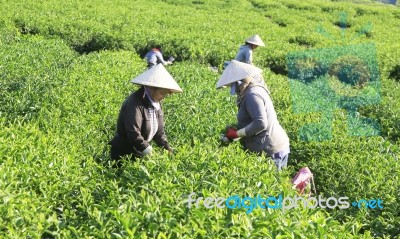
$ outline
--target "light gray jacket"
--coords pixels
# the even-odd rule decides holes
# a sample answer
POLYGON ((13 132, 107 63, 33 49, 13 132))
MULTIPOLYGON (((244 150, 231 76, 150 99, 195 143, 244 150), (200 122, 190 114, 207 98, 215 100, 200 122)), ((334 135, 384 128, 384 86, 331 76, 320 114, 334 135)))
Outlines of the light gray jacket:
POLYGON ((235 58, 235 60, 245 63, 250 64, 254 63, 253 62, 253 51, 251 47, 252 46, 245 44, 247 45, 244 45, 240 46, 239 50, 235 58))
POLYGON ((266 90, 260 86, 249 86, 239 106, 239 110, 237 116, 239 130, 240 129, 244 128, 246 136, 242 138, 242 142, 245 148, 251 151, 258 152, 264 151, 270 156, 285 149, 289 148, 289 139, 285 131, 279 123, 272 101, 266 90))

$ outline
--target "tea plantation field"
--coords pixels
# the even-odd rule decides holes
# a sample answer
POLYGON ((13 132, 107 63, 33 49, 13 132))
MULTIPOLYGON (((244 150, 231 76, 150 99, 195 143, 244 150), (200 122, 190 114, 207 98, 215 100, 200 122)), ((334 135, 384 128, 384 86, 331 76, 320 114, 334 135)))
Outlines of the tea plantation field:
POLYGON ((398 6, 369 1, 287 0, 114 0, 60 1, 0 0, 0 238, 400 238, 400 11, 398 6), (229 90, 215 90, 224 62, 233 58, 244 39, 258 33, 267 45, 254 51, 254 64, 262 69, 281 124, 287 131, 291 141, 290 166, 279 174, 270 159, 243 151, 238 142, 221 148, 219 137, 225 126, 236 122, 235 98, 229 95, 229 90), (177 60, 167 69, 183 89, 183 93, 171 96, 163 102, 167 136, 175 151, 173 156, 157 148, 151 157, 133 162, 126 161, 119 169, 110 162, 108 141, 114 136, 119 108, 126 97, 138 87, 128 82, 146 69, 146 63, 141 57, 155 44, 162 45, 165 57, 174 56, 177 60), (381 199, 384 208, 351 207, 347 209, 331 208, 256 209, 248 214, 245 208, 222 208, 188 207, 187 200, 190 193, 195 192, 197 197, 262 196, 296 197, 290 181, 300 168, 307 165, 314 174, 317 195, 324 197, 348 197, 350 203, 362 199, 381 199), (346 73, 362 75, 371 80, 365 88, 358 90, 341 87, 340 83, 326 79, 337 94, 327 98, 315 77, 318 72, 337 74, 337 67, 358 62, 347 55, 362 59, 360 68, 353 67, 346 73), (211 66, 219 68, 219 72, 210 71, 211 66))

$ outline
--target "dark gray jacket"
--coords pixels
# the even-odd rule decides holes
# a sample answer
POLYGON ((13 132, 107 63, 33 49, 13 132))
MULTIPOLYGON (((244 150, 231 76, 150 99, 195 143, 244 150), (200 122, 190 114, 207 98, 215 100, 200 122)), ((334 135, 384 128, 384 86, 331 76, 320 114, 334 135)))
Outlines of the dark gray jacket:
POLYGON ((289 148, 289 139, 285 131, 281 126, 277 118, 271 98, 265 89, 260 86, 249 86, 239 106, 239 110, 237 116, 239 129, 245 128, 245 132, 246 136, 242 138, 242 142, 245 148, 251 151, 258 152, 265 151, 270 156, 285 149, 289 148))
MULTIPOLYGON (((117 134, 110 143, 113 146, 120 147, 122 151, 126 152, 127 149, 130 153, 132 150, 134 154, 139 155, 150 145, 146 140, 149 136, 151 128, 149 114, 149 108, 153 108, 152 104, 145 94, 144 87, 141 87, 139 90, 133 93, 124 101, 120 110, 117 125, 117 134)), ((172 149, 168 144, 164 129, 164 123, 162 108, 155 113, 158 121, 158 129, 153 138, 154 142, 159 146, 168 150, 172 149)))

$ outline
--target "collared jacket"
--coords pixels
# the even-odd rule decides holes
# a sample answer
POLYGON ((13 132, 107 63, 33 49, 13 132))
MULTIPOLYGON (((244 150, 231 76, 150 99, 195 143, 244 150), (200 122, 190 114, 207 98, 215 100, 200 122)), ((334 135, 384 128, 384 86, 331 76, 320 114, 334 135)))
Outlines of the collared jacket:
MULTIPOLYGON (((141 87, 139 90, 133 93, 124 101, 120 110, 117 125, 117 135, 109 142, 113 147, 118 148, 119 156, 122 156, 126 154, 131 153, 137 156, 142 156, 142 152, 149 146, 149 142, 146 141, 149 137, 151 129, 151 125, 149 109, 154 109, 150 101, 145 93, 144 87, 141 87)), ((162 107, 158 110, 156 110, 156 116, 158 123, 158 129, 152 140, 159 146, 168 150, 172 149, 168 144, 164 129, 164 121, 162 107)))

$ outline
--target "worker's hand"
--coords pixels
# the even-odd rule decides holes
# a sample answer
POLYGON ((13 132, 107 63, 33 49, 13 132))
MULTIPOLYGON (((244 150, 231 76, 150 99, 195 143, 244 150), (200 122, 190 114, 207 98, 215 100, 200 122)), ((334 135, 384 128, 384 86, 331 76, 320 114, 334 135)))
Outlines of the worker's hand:
POLYGON ((222 134, 220 140, 221 138, 222 143, 227 144, 231 141, 229 140, 228 137, 227 138, 225 134, 222 134))
POLYGON ((229 127, 231 128, 228 128, 226 133, 225 135, 228 139, 233 140, 231 139, 235 139, 239 137, 237 133, 237 130, 233 128, 229 127))
POLYGON ((152 146, 150 145, 141 153, 144 155, 150 155, 152 151, 152 146))

